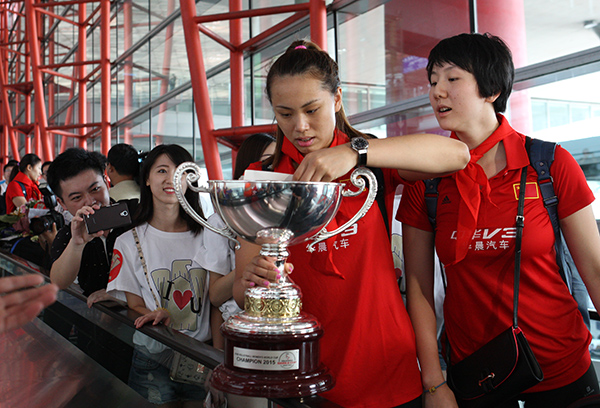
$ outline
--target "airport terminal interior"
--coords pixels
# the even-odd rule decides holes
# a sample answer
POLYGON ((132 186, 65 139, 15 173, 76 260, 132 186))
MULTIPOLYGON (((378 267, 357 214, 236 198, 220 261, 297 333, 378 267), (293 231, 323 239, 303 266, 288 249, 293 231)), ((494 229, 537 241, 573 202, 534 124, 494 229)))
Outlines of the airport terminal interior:
MULTIPOLYGON (((127 142, 143 153, 162 143, 182 145, 211 180, 230 179, 238 148, 246 136, 258 132, 275 132, 275 116, 265 93, 266 76, 271 63, 296 39, 312 39, 330 54, 340 67, 343 103, 351 124, 361 131, 384 139, 422 132, 450 135, 439 128, 428 99, 427 54, 441 39, 461 33, 491 33, 502 38, 511 49, 517 72, 506 115, 514 128, 533 137, 559 143, 578 161, 595 196, 600 199, 600 0, 137 0, 10 0, 0 6, 0 165, 33 152, 48 162, 72 146, 106 154, 112 145, 127 142)), ((44 312, 44 316, 20 330, 1 335, 0 407, 146 406, 147 402, 127 387, 127 364, 131 359, 133 329, 131 314, 125 309, 100 306, 88 308, 80 291, 70 289, 60 292, 58 302, 44 312), (1 386, 5 378, 19 377, 10 387, 1 386), (33 366, 46 366, 42 377, 33 366)), ((142 333, 213 368, 223 361, 223 353, 170 331, 147 328, 142 333)), ((232 397, 229 407, 335 407, 321 397, 237 401, 232 397)), ((0 252, 2 275, 36 273, 40 266, 0 252)), ((600 373, 600 319, 592 312, 592 359, 600 373)), ((594 203, 596 219, 600 221, 600 204, 594 203)))

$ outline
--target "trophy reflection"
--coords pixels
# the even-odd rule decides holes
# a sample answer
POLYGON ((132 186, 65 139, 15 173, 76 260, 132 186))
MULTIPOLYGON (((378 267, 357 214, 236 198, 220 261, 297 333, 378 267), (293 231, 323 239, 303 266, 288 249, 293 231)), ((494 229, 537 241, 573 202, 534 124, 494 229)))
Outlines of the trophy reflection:
POLYGON ((321 326, 315 317, 302 311, 302 296, 300 288, 289 279, 283 267, 289 254, 286 248, 309 240, 308 249, 312 252, 316 244, 346 230, 365 214, 374 202, 377 190, 377 182, 372 172, 365 168, 356 169, 351 176, 351 182, 358 190, 344 189, 344 184, 323 182, 223 180, 209 181, 202 186, 195 186, 201 176, 200 167, 190 162, 179 165, 174 176, 175 193, 185 211, 203 226, 238 243, 236 236, 262 246, 259 254, 274 258, 277 268, 282 271, 282 278, 268 287, 253 287, 245 290, 244 311, 228 319, 221 327, 225 340, 225 362, 214 369, 211 382, 214 387, 228 393, 269 398, 285 398, 306 396, 330 390, 334 385, 334 380, 328 370, 320 361, 319 339, 324 335, 321 326), (183 182, 195 192, 209 192, 214 207, 229 228, 218 229, 212 226, 192 210, 184 197, 183 182), (337 212, 343 197, 357 196, 364 191, 365 179, 369 182, 369 192, 361 209, 345 224, 330 233, 325 228, 337 212))

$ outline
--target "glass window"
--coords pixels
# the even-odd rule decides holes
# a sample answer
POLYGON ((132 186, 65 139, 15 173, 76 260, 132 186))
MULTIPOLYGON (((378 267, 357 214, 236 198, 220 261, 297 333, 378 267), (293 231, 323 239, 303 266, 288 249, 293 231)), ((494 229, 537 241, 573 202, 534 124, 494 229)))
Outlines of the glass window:
POLYGON ((345 94, 344 101, 346 110, 349 115, 420 96, 428 93, 428 83, 425 68, 430 49, 441 39, 451 35, 469 30, 469 2, 465 0, 434 1, 427 7, 416 1, 405 1, 371 2, 359 1, 342 8, 337 12, 339 24, 338 39, 339 44, 337 54, 345 94))

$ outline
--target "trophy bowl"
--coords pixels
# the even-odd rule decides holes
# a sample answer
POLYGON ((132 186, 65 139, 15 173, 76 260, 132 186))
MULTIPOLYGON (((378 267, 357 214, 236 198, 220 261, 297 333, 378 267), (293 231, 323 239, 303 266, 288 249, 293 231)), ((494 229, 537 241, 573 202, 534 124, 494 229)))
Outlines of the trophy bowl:
POLYGON ((316 317, 302 311, 302 296, 300 288, 284 273, 284 264, 289 254, 286 248, 309 241, 308 250, 314 250, 314 245, 347 229, 366 213, 375 200, 377 181, 371 171, 365 168, 356 169, 351 176, 351 182, 358 190, 347 190, 342 183, 324 182, 222 180, 214 180, 200 183, 200 168, 193 163, 183 163, 177 169, 174 176, 175 192, 184 210, 205 227, 238 243, 236 236, 261 246, 260 255, 274 257, 277 268, 282 272, 282 278, 266 287, 253 287, 245 290, 244 310, 226 321, 221 327, 225 340, 225 362, 216 367, 211 378, 211 384, 216 388, 229 393, 251 396, 273 398, 302 397, 329 390, 334 386, 334 380, 328 370, 320 361, 319 341, 324 333, 316 317), (221 229, 213 227, 191 209, 184 195, 185 187, 198 192, 209 192, 215 209, 228 227, 221 229), (343 197, 360 195, 365 187, 365 179, 369 180, 369 193, 360 211, 342 226, 330 232, 325 229, 337 212, 343 197))

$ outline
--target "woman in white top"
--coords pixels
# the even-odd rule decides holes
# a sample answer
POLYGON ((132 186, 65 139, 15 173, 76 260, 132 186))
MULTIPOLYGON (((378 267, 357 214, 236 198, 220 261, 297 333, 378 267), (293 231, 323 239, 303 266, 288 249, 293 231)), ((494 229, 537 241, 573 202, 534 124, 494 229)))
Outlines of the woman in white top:
MULTIPOLYGON (((134 228, 119 237, 115 244, 112 266, 107 291, 120 291, 125 293, 128 307, 142 314, 134 321, 137 328, 149 323, 155 325, 163 323, 201 341, 211 340, 210 319, 209 282, 216 277, 230 272, 231 264, 228 251, 223 251, 222 247, 228 245, 227 239, 204 229, 187 215, 180 205, 175 195, 173 185, 173 175, 177 166, 184 162, 194 160, 186 150, 176 145, 160 145, 153 149, 143 163, 140 202, 134 216, 134 228), (140 248, 146 268, 140 258, 140 248)), ((153 403, 163 406, 200 406, 205 394, 204 388, 172 381, 169 377, 169 356, 172 352, 160 344, 137 332, 134 336, 135 349, 129 381, 129 385, 153 403)), ((185 195, 195 211, 201 214, 197 193, 188 190, 185 195)))

